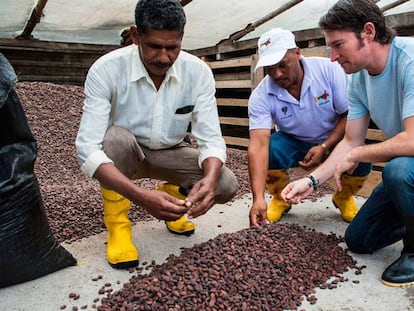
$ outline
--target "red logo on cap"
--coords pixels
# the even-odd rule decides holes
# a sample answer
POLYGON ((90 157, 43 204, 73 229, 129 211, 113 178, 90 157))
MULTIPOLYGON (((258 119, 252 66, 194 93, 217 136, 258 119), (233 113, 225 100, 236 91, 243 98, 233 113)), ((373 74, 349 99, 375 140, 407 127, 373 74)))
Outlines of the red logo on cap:
POLYGON ((264 46, 268 46, 271 42, 270 38, 268 38, 265 42, 260 45, 260 49, 261 48, 264 46))

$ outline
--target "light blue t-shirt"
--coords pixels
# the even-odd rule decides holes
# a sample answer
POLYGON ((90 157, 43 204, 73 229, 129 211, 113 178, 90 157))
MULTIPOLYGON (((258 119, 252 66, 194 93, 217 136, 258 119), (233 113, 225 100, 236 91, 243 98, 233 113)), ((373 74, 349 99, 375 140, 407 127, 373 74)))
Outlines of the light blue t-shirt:
POLYGON ((274 124, 279 131, 290 134, 302 141, 317 144, 323 142, 328 136, 337 123, 339 115, 348 110, 347 99, 347 76, 339 64, 331 62, 328 58, 316 57, 300 57, 304 70, 304 78, 302 83, 300 101, 295 98, 285 89, 278 86, 268 74, 253 91, 249 99, 248 109, 249 117, 249 129, 272 129, 274 124))
POLYGON ((356 119, 369 114, 371 118, 385 136, 389 138, 403 131, 403 120, 414 115, 414 38, 402 37, 395 37, 392 42, 388 59, 385 69, 381 74, 372 77, 365 69, 351 75, 348 93, 349 107, 348 120, 356 119))

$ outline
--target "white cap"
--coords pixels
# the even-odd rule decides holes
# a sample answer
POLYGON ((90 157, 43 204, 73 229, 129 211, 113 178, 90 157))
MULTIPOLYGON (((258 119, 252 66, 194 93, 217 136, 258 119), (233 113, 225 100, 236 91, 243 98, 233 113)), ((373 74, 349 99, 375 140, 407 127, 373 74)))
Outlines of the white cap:
POLYGON ((273 28, 260 36, 258 43, 259 60, 256 66, 255 70, 260 67, 269 66, 276 64, 281 61, 288 49, 292 49, 297 47, 295 42, 295 38, 292 32, 279 28, 273 28))

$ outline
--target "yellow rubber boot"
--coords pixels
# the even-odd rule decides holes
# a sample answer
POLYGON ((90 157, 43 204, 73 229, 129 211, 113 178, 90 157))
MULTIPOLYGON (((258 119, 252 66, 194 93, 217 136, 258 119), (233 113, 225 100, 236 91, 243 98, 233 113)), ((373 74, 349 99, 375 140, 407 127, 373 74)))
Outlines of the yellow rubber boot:
MULTIPOLYGON (((180 235, 184 235, 189 236, 194 233, 195 229, 195 224, 189 220, 184 216, 184 215, 178 219, 174 221, 166 221, 166 225, 168 230, 172 233, 180 235)), ((178 199, 183 200, 187 197, 183 194, 178 190, 181 190, 179 186, 172 184, 166 183, 157 187, 157 190, 165 192, 178 199)))
POLYGON ((108 231, 107 256, 108 263, 114 268, 119 269, 124 269, 137 266, 139 262, 139 255, 137 250, 132 241, 132 227, 128 217, 128 213, 131 205, 130 201, 114 191, 105 189, 101 185, 101 190, 103 198, 104 214, 104 222, 108 231))
POLYGON ((364 182, 367 178, 367 176, 352 176, 344 174, 341 177, 342 189, 343 190, 339 192, 337 188, 333 195, 332 201, 336 208, 340 210, 343 220, 347 222, 351 222, 354 218, 358 212, 358 208, 354 200, 353 195, 357 193, 363 186, 364 182))
POLYGON ((284 213, 286 213, 291 209, 291 205, 284 201, 281 196, 281 192, 285 186, 289 183, 289 176, 286 169, 278 169, 274 170, 269 170, 266 180, 268 190, 272 197, 271 201, 267 208, 267 216, 270 221, 275 222, 279 221, 284 213))

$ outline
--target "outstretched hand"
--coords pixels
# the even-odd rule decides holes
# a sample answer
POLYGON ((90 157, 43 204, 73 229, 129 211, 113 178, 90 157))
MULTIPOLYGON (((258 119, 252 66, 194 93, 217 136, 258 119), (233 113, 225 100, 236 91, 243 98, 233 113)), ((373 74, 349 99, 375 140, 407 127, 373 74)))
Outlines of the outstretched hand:
POLYGON ((291 182, 282 190, 281 195, 284 200, 290 204, 296 204, 308 196, 313 192, 313 188, 311 182, 310 184, 309 178, 303 178, 298 180, 291 182))

